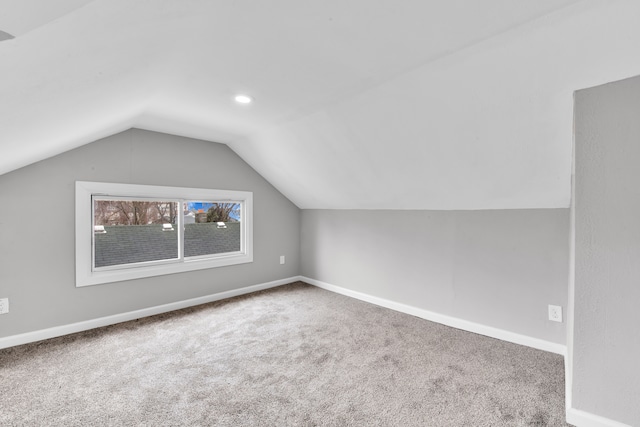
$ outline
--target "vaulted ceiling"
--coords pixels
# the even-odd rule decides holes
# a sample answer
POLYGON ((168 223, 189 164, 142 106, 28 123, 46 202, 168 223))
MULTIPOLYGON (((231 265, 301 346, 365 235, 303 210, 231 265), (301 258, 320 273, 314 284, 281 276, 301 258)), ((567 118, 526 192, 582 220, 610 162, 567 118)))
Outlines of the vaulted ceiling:
POLYGON ((485 209, 565 207, 569 206, 572 144, 572 94, 574 90, 640 74, 640 2, 625 0, 334 0, 312 1, 286 0, 0 0, 0 30, 15 37, 0 41, 0 174, 7 172, 132 127, 154 130, 227 144, 300 208, 433 209, 485 209), (239 92, 254 97, 252 105, 237 105, 232 98, 239 92))

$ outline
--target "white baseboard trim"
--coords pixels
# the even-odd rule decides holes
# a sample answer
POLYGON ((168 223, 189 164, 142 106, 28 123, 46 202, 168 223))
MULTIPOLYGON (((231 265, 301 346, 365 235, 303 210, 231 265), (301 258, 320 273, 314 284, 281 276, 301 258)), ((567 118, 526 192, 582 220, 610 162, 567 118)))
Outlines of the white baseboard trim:
POLYGON ((50 328, 6 337, 0 338, 0 349, 11 347, 52 338, 110 325, 194 306, 229 298, 262 290, 279 286, 300 280, 300 276, 296 276, 288 278, 231 290, 209 295, 128 312, 50 328))
POLYGON ((632 427, 629 425, 625 424, 606 418, 573 408, 568 408, 566 412, 566 421, 569 423, 578 427, 632 427))
POLYGON ((380 306, 455 328, 530 347, 566 356, 566 346, 548 341, 519 334, 461 319, 444 315, 382 298, 373 296, 302 276, 300 280, 323 289, 351 297, 380 306))
MULTIPOLYGON (((445 325, 514 343, 566 356, 566 347, 561 345, 465 320, 444 315, 382 298, 373 296, 302 276, 293 277, 231 290, 205 296, 138 310, 26 333, 0 338, 0 349, 6 348, 70 334, 172 311, 229 298, 279 286, 298 281, 302 281, 320 288, 424 319, 445 325)), ((568 408, 566 418, 567 422, 578 427, 632 427, 625 424, 573 408, 568 408)))

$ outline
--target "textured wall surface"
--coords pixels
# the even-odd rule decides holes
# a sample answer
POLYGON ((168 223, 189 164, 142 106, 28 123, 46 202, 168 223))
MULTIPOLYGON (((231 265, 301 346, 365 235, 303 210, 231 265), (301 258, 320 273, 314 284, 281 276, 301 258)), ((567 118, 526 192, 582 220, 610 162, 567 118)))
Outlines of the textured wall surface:
POLYGON ((575 258, 575 298, 573 368, 573 407, 591 413, 634 426, 640 425, 640 370, 637 365, 640 358, 640 335, 637 330, 640 324, 640 77, 576 92, 576 123, 575 258))
POLYGON ((300 210, 275 189, 225 145, 140 130, 133 129, 0 176, 0 297, 10 298, 10 313, 0 317, 0 337, 43 329, 193 298, 298 275, 300 210), (254 200, 254 263, 245 264, 80 288, 75 287, 75 202, 75 180, 252 191, 254 200), (279 255, 286 255, 286 265, 279 265, 279 255))
POLYGON ((542 209, 536 210, 462 211, 366 211, 302 210, 302 248, 301 269, 304 276, 367 294, 442 314, 565 345, 566 335, 565 324, 549 322, 547 318, 547 304, 566 306, 567 299, 569 220, 569 209, 542 209))

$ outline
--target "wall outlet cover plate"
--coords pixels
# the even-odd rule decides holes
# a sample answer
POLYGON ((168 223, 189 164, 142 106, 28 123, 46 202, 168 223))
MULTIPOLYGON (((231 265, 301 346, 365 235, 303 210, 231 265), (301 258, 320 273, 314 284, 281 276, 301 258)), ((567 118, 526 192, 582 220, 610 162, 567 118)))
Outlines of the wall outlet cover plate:
POLYGON ((562 322, 562 308, 561 306, 549 305, 548 308, 548 312, 549 320, 557 322, 562 322))

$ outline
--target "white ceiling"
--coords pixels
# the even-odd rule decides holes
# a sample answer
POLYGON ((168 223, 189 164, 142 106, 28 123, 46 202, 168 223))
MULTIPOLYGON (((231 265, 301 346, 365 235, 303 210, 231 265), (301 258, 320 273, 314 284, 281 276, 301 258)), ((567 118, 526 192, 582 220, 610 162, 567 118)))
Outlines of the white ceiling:
POLYGON ((234 1, 191 0, 0 0, 0 29, 17 37, 0 42, 0 175, 133 126, 225 143, 301 208, 434 209, 487 209, 565 207, 569 205, 572 132, 572 91, 640 73, 640 2, 625 0, 414 0, 234 1), (235 105, 231 97, 240 91, 256 98, 251 106, 235 105))

